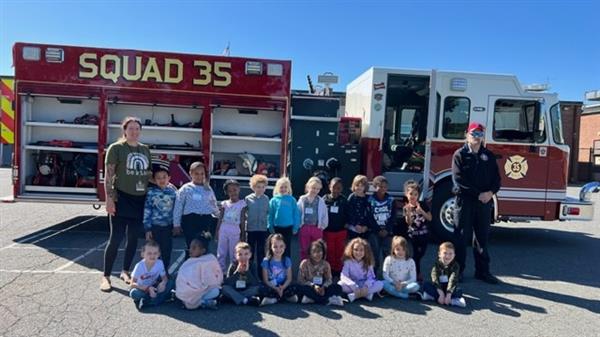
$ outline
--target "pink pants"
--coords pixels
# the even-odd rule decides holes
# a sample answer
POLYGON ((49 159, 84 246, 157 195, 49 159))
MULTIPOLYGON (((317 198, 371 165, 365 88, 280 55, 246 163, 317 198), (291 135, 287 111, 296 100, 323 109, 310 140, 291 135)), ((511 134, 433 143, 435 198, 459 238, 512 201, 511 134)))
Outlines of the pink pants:
POLYGON ((226 225, 221 225, 218 235, 217 258, 223 272, 226 273, 228 267, 231 262, 235 261, 235 246, 240 240, 240 229, 238 226, 226 225))
POLYGON ((319 229, 317 225, 308 225, 306 224, 301 227, 299 231, 300 251, 300 256, 302 260, 308 258, 310 245, 313 241, 323 238, 323 230, 319 229))

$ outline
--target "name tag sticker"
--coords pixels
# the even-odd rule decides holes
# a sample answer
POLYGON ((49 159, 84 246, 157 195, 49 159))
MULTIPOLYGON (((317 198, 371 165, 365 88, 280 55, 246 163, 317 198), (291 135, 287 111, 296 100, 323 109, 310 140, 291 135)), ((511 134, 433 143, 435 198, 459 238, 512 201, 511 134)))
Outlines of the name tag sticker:
POLYGON ((323 283, 323 277, 319 276, 314 276, 316 277, 313 277, 312 283, 315 285, 322 285, 323 283))
POLYGON ((193 201, 201 201, 202 199, 202 195, 199 193, 193 193, 192 198, 193 201))
POLYGON ((236 281, 236 287, 237 289, 241 289, 246 288, 246 281, 244 280, 240 280, 236 281))
POLYGON ((336 214, 339 212, 339 207, 337 206, 331 206, 330 208, 330 212, 336 214))
POLYGON ((440 283, 448 283, 449 281, 449 280, 448 276, 444 275, 441 275, 439 278, 440 283))
POLYGON ((313 208, 306 208, 305 210, 305 214, 313 214, 313 208))

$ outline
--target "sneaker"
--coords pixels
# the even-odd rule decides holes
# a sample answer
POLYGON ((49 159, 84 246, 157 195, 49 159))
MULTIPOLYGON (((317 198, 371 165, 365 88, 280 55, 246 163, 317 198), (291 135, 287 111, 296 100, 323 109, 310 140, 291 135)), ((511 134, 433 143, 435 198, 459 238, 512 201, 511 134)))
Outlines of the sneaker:
POLYGON ((249 298, 248 297, 248 301, 247 305, 259 307, 261 303, 260 298, 256 297, 257 296, 253 296, 249 298))
POLYGON ((431 301, 436 299, 428 294, 429 293, 423 292, 421 295, 421 299, 424 301, 431 301))
POLYGON ((419 292, 415 292, 408 295, 409 299, 418 300, 423 300, 423 293, 419 292))
POLYGON ((302 304, 311 304, 316 302, 310 298, 306 296, 303 296, 302 300, 301 301, 302 304))
POLYGON ((269 305, 277 303, 277 299, 276 298, 266 297, 261 301, 260 306, 262 306, 269 305))
POLYGON ((286 300, 287 301, 291 303, 297 303, 298 301, 298 296, 296 295, 292 295, 294 296, 287 297, 286 300))
POLYGON ((373 299, 374 295, 375 294, 371 293, 367 295, 366 298, 367 300, 372 301, 373 299))
POLYGON ((480 280, 486 283, 491 284, 497 284, 500 282, 499 279, 494 276, 490 273, 489 272, 487 273, 475 273, 475 278, 480 280))
POLYGON ((351 303, 355 301, 356 299, 356 295, 353 293, 351 293, 347 295, 348 298, 351 303))
POLYGON ((328 305, 338 306, 342 306, 344 305, 343 300, 340 296, 331 296, 328 301, 328 305))
POLYGON ((249 298, 245 298, 243 299, 241 304, 246 305, 247 305, 249 300, 247 299, 249 298))
POLYGON ((452 298, 451 301, 451 305, 463 308, 467 307, 466 306, 466 302, 464 298, 462 297, 458 298, 452 298))
POLYGON ((144 306, 145 302, 144 298, 143 298, 139 300, 137 306, 139 310, 142 310, 143 306, 144 306))
POLYGON ((131 277, 129 273, 130 272, 122 271, 119 277, 122 280, 128 285, 130 285, 132 281, 131 277))
POLYGON ((211 300, 204 300, 201 305, 201 308, 205 309, 216 310, 217 308, 217 301, 213 299, 211 300))
POLYGON ((109 278, 104 276, 101 278, 100 290, 104 292, 108 292, 112 291, 112 286, 109 278))

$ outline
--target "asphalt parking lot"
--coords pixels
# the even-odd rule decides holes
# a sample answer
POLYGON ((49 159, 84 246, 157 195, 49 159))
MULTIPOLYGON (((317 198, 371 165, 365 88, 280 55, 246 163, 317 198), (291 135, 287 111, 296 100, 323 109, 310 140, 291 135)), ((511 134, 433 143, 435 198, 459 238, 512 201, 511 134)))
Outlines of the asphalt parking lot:
MULTIPOLYGON (((107 220, 103 210, 96 211, 89 206, 21 203, 1 203, 0 211, 0 336, 177 336, 230 334, 236 336, 254 335, 263 336, 388 336, 411 335, 436 336, 516 336, 600 336, 600 274, 598 267, 600 259, 600 205, 596 210, 594 222, 539 222, 498 224, 492 231, 492 269, 504 283, 494 286, 484 284, 472 279, 472 260, 469 255, 466 281, 463 285, 468 306, 463 309, 441 307, 435 304, 386 298, 349 304, 342 308, 313 305, 280 304, 259 308, 223 305, 216 311, 187 311, 172 303, 138 312, 129 298, 125 284, 113 278, 114 291, 106 295, 98 290, 103 250, 108 237, 107 220)), ((0 168, 0 197, 10 193, 10 170, 0 168)), ((172 260, 183 260, 183 240, 176 238, 172 260)), ((430 245, 424 265, 431 265, 435 253, 435 247, 430 245)), ((118 256, 114 273, 120 270, 122 257, 118 256)))

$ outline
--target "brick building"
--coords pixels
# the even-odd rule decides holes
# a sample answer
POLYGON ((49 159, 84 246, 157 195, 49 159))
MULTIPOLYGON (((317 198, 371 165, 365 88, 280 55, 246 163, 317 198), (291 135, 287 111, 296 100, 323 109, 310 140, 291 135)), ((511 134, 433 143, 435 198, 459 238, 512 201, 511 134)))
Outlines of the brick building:
POLYGON ((595 103, 583 106, 583 110, 580 117, 579 137, 578 170, 578 180, 584 182, 596 180, 600 182, 600 103, 595 103))
POLYGON ((579 101, 562 101, 560 102, 563 133, 565 142, 570 148, 569 168, 568 171, 569 182, 578 182, 579 151, 580 119, 582 111, 583 102, 579 101))

